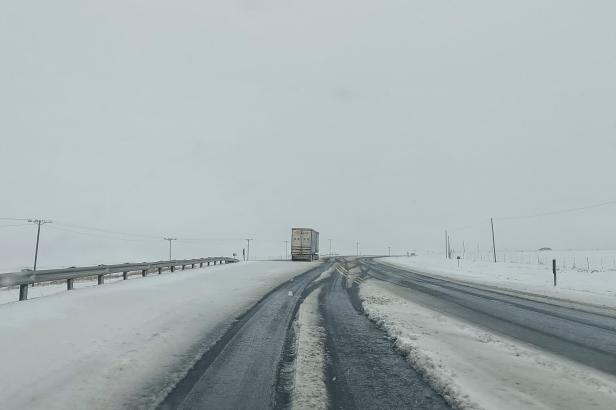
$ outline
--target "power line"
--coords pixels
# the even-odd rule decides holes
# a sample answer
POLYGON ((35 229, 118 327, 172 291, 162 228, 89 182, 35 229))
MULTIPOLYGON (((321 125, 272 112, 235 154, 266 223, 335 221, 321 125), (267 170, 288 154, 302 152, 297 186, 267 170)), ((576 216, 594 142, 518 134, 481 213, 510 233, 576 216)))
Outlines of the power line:
POLYGON ((56 224, 64 227, 73 228, 90 231, 95 231, 109 234, 127 236, 138 237, 143 238, 160 240, 159 236, 139 234, 111 230, 93 227, 84 226, 80 225, 63 223, 58 223, 56 224))
POLYGON ((178 238, 179 241, 188 242, 197 242, 218 241, 237 241, 246 240, 243 238, 238 238, 240 237, 235 238, 229 237, 223 237, 195 238, 189 238, 182 237, 178 238))
POLYGON ((454 232, 465 230, 473 228, 477 228, 481 227, 485 225, 485 220, 481 220, 474 223, 452 228, 450 228, 447 230, 454 232))
POLYGON ((579 211, 601 207, 616 204, 616 200, 608 201, 596 204, 586 206, 564 209, 553 211, 543 212, 535 214, 514 216, 497 217, 493 219, 503 220, 526 219, 539 217, 556 215, 579 211))
POLYGON ((14 227, 25 226, 30 225, 27 223, 23 223, 25 224, 16 224, 4 225, 0 225, 0 228, 10 227, 14 227))
MULTIPOLYGON (((57 225, 65 227, 88 231, 100 232, 111 235, 140 238, 151 240, 160 240, 160 236, 132 233, 112 230, 94 227, 91 227, 80 225, 64 223, 57 223, 57 225)), ((190 242, 222 241, 233 241, 244 240, 240 237, 179 237, 174 239, 179 241, 190 242)))
POLYGON ((60 226, 50 226, 52 229, 86 236, 103 239, 112 240, 117 240, 131 242, 151 242, 160 240, 160 237, 153 239, 136 239, 124 238, 116 236, 110 236, 88 232, 84 232, 72 229, 68 229, 64 227, 60 226))

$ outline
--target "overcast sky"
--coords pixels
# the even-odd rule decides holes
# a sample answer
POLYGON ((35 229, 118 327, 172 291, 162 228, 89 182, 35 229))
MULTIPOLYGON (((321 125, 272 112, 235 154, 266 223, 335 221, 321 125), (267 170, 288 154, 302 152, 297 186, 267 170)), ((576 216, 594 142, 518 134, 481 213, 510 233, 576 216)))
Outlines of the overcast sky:
MULTIPOLYGON (((489 250, 489 217, 526 215, 601 203, 616 199, 616 47, 615 2, 554 0, 492 1, 243 0, 221 1, 6 1, 0 7, 0 181, 1 187, 0 218, 49 218, 55 222, 42 228, 40 263, 41 267, 167 258, 165 235, 194 240, 174 243, 177 258, 241 252, 242 238, 253 237, 255 257, 281 256, 292 226, 313 227, 321 232, 322 253, 328 252, 327 238, 332 238, 336 252, 354 253, 356 239, 364 253, 405 252, 412 249, 442 249, 444 229, 451 230, 455 246, 461 241, 489 250), (124 231, 127 235, 92 230, 124 231)), ((496 220, 498 247, 511 249, 560 248, 616 248, 616 205, 578 212, 521 220, 496 220)), ((16 221, 0 220, 0 270, 31 265, 36 229, 16 221)))

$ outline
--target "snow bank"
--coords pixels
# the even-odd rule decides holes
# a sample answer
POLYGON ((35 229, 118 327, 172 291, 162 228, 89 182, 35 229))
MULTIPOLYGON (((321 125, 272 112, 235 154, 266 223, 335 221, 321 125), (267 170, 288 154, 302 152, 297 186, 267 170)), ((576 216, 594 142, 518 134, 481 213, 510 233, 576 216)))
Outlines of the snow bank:
POLYGON ((555 297, 590 304, 611 307, 616 307, 616 271, 604 271, 592 272, 567 269, 563 271, 560 265, 557 271, 558 283, 557 287, 553 287, 553 277, 551 264, 537 265, 514 262, 494 262, 468 259, 461 259, 459 269, 457 260, 453 259, 449 260, 441 256, 429 255, 418 255, 420 256, 383 258, 381 261, 405 268, 410 268, 419 272, 434 275, 480 284, 546 296, 555 297))
POLYGON ((393 292, 395 286, 370 279, 360 286, 360 295, 365 311, 371 319, 384 328, 395 341, 396 347, 406 354, 409 361, 448 401, 454 408, 517 410, 523 408, 544 408, 577 409, 593 408, 612 409, 616 400, 616 378, 508 338, 496 335, 463 321, 446 316, 396 296, 393 292))
MULTIPOLYGON (((325 375, 325 337, 326 331, 322 325, 319 310, 319 297, 322 287, 318 287, 305 298, 298 311, 297 319, 295 323, 297 335, 297 348, 293 386, 292 409, 328 409, 328 397, 324 379, 325 375)), ((333 270, 328 270, 330 275, 333 270)))
POLYGON ((245 311, 275 286, 316 265, 285 262, 250 262, 184 271, 84 288, 26 301, 0 304, 0 351, 4 352, 0 371, 0 394, 3 409, 84 409, 152 408, 170 390, 207 348, 212 345, 238 315, 245 311))

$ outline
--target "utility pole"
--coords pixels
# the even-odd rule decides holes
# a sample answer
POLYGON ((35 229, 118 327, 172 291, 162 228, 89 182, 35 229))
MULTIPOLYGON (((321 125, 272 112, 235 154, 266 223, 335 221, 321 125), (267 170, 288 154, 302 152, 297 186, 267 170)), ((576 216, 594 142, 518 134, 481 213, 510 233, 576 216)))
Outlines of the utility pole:
POLYGON ((285 259, 288 259, 288 242, 290 241, 286 240, 282 242, 286 243, 285 244, 285 259))
POLYGON ((329 243, 329 255, 332 256, 332 239, 330 239, 332 238, 328 239, 329 243))
POLYGON ((248 238, 244 239, 247 241, 247 254, 246 259, 248 262, 250 255, 250 242, 251 240, 252 242, 253 238, 248 238))
POLYGON ((492 235, 493 247, 494 263, 498 262, 497 261, 495 246, 494 228, 493 223, 493 218, 491 218, 491 225, 492 235))
POLYGON ((448 237, 448 233, 446 229, 445 232, 445 251, 446 259, 450 258, 449 257, 449 250, 448 237))
POLYGON ((37 235, 34 260, 33 271, 36 271, 37 267, 38 253, 40 234, 41 225, 44 224, 48 223, 52 223, 52 221, 50 220, 34 219, 28 219, 28 222, 37 224, 37 235))
POLYGON ((391 256, 391 246, 389 246, 388 249, 388 256, 391 256))
POLYGON ((168 237, 164 237, 163 239, 169 242, 169 261, 173 260, 172 259, 172 241, 174 241, 178 239, 176 238, 168 237))
POLYGON ((356 253, 358 257, 359 255, 359 244, 360 244, 357 240, 356 245, 356 253))

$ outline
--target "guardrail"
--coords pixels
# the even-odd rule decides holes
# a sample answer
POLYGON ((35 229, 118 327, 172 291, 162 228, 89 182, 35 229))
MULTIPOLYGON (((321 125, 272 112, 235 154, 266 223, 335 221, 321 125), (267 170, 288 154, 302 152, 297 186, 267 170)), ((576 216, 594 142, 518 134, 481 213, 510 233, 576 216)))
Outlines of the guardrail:
POLYGON ((197 264, 200 268, 205 264, 210 265, 234 263, 238 262, 236 258, 220 257, 210 257, 206 258, 136 263, 130 263, 110 265, 102 265, 83 267, 75 267, 60 269, 30 271, 12 272, 0 274, 0 287, 4 287, 19 286, 19 301, 26 300, 28 293, 28 286, 36 283, 58 281, 66 280, 67 290, 72 290, 74 279, 97 276, 99 285, 104 284, 104 276, 115 273, 123 273, 123 280, 127 280, 129 272, 141 272, 143 277, 147 276, 147 272, 156 271, 161 275, 163 269, 168 268, 173 273, 178 266, 183 270, 188 266, 194 269, 197 264))

